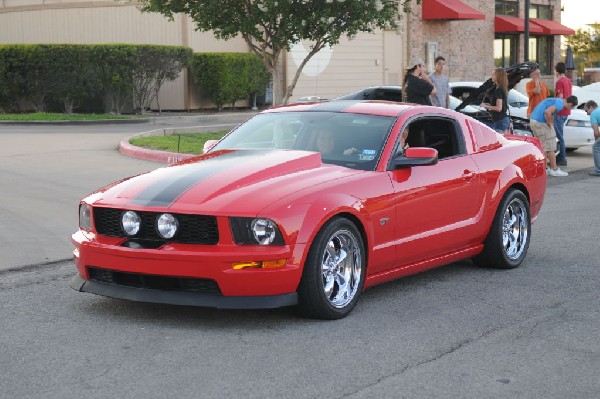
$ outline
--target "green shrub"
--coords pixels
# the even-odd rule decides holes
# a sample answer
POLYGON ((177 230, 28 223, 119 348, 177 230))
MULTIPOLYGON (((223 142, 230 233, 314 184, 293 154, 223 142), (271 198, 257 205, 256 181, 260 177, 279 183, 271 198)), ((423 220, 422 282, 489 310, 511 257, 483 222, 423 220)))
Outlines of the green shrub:
POLYGON ((105 103, 105 110, 118 114, 122 113, 125 106, 133 101, 140 110, 146 109, 157 96, 161 87, 166 81, 176 79, 182 69, 188 66, 192 53, 191 48, 172 46, 117 44, 83 45, 59 44, 0 45, 0 107, 7 111, 44 111, 49 103, 61 104, 66 113, 72 113, 81 101, 96 97, 102 98, 105 103))
POLYGON ((245 98, 252 94, 262 94, 271 78, 261 60, 255 54, 247 53, 195 53, 192 62, 192 78, 199 86, 204 95, 210 98, 220 112, 224 104, 231 104, 233 108, 236 101, 245 98))

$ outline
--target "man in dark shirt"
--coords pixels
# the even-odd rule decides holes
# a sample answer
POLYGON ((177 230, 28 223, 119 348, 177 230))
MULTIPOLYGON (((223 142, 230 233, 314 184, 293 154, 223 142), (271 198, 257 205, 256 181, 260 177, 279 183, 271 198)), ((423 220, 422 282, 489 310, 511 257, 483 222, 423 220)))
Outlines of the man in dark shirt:
POLYGON ((406 102, 426 105, 432 105, 430 98, 430 95, 438 93, 426 72, 425 66, 421 59, 413 59, 409 65, 409 68, 407 69, 404 81, 404 91, 406 94, 406 102))

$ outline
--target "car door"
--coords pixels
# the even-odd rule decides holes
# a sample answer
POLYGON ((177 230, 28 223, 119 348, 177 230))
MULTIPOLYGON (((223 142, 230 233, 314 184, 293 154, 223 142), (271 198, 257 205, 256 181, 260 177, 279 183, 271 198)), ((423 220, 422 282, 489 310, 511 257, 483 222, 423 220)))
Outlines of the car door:
POLYGON ((395 199, 396 231, 396 253, 399 264, 409 264, 448 253, 472 244, 475 238, 474 225, 481 215, 483 204, 483 192, 481 179, 477 165, 465 149, 465 144, 459 124, 450 118, 437 121, 436 137, 445 127, 453 131, 448 135, 455 135, 454 154, 447 154, 434 165, 418 166, 388 171, 393 187, 395 199))

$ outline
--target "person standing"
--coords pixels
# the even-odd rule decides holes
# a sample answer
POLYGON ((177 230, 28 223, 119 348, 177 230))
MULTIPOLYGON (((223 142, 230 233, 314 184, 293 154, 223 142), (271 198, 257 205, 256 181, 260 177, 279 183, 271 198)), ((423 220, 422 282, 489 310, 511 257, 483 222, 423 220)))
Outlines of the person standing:
POLYGON ((449 108, 449 102, 450 90, 449 81, 447 77, 443 73, 444 69, 446 65, 446 61, 444 57, 439 56, 434 59, 435 69, 434 73, 430 77, 431 81, 436 89, 436 93, 431 95, 431 99, 432 105, 445 108, 449 108))
POLYGON ((595 141, 592 148, 595 169, 594 167, 594 172, 588 173, 592 176, 600 177, 600 127, 599 129, 600 121, 600 109, 595 101, 591 100, 584 105, 584 109, 587 114, 590 115, 590 120, 594 134, 595 141))
POLYGON ((508 88, 508 81, 507 74, 504 68, 499 67, 494 69, 491 78, 495 85, 491 95, 489 103, 485 102, 480 105, 489 111, 490 111, 492 121, 485 123, 499 133, 507 133, 510 126, 510 119, 507 114, 508 104, 507 100, 508 88))
MULTIPOLYGON (((557 164, 560 166, 567 166, 567 161, 566 150, 564 138, 564 125, 568 116, 570 115, 570 110, 564 109, 558 113, 554 119, 554 125, 559 144, 559 153, 557 157, 557 164)), ((572 82, 565 76, 566 68, 564 62, 558 62, 555 67, 556 74, 558 77, 555 87, 555 97, 564 99, 572 95, 572 82)))
POLYGON ((536 69, 530 73, 531 80, 526 83, 526 91, 529 98, 529 104, 527 112, 527 117, 529 117, 534 108, 542 101, 551 95, 550 94, 549 89, 545 83, 541 81, 541 74, 539 69, 536 69))
POLYGON ((405 74, 403 90, 405 94, 405 98, 407 102, 425 105, 432 105, 430 98, 431 95, 437 93, 435 88, 426 72, 422 59, 413 59, 409 65, 410 65, 405 74))
POLYGON ((576 96, 570 96, 565 99, 557 98, 547 98, 535 107, 530 116, 530 125, 535 137, 541 141, 543 149, 546 153, 546 158, 550 165, 547 169, 547 174, 551 176, 558 177, 568 176, 568 173, 560 169, 557 165, 555 154, 556 142, 556 137, 554 119, 557 113, 564 109, 570 109, 577 106, 578 101, 576 96))

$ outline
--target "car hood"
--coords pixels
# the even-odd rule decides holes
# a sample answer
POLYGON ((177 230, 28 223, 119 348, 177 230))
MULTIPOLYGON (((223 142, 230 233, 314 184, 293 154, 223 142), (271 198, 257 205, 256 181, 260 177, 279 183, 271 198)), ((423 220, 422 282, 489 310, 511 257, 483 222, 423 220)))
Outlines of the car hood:
POLYGON ((321 184, 352 175, 366 172, 322 163, 320 154, 315 152, 275 150, 223 150, 213 152, 115 183, 96 192, 85 200, 93 205, 129 209, 143 209, 154 210, 167 209, 171 212, 231 215, 229 216, 256 214, 273 202, 302 191, 318 191, 321 184))

